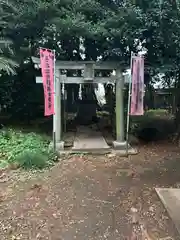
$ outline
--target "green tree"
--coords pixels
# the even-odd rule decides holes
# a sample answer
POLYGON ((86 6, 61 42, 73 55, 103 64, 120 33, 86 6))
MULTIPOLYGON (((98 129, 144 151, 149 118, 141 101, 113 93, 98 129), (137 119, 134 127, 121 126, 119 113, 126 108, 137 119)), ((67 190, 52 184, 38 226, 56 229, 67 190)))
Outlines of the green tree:
POLYGON ((0 72, 5 72, 8 74, 13 74, 15 73, 15 69, 18 65, 16 61, 14 59, 14 54, 12 46, 13 46, 13 42, 7 36, 7 30, 11 21, 10 22, 11 15, 15 14, 16 10, 8 1, 2 1, 0 4, 0 72))
MULTIPOLYGON (((11 8, 5 6, 1 7, 2 14, 0 16, 1 36, 5 39, 9 39, 16 53, 16 57, 20 63, 20 68, 23 69, 22 65, 29 64, 31 55, 38 55, 38 47, 45 47, 56 50, 57 59, 64 60, 81 60, 85 58, 87 60, 96 60, 100 57, 104 60, 116 60, 126 67, 130 65, 130 51, 137 52, 139 43, 148 51, 145 57, 146 71, 148 75, 154 75, 160 72, 168 73, 169 71, 176 81, 178 86, 179 81, 180 43, 179 45, 180 31, 180 21, 178 4, 174 4, 174 1, 165 0, 163 1, 151 0, 126 0, 122 1, 114 0, 33 0, 17 0, 15 5, 18 11, 11 6, 11 8), (11 11, 16 11, 16 14, 10 14, 11 11)), ((149 76, 148 81, 152 79, 149 76)), ((3 57, 6 56, 4 51, 3 57)))

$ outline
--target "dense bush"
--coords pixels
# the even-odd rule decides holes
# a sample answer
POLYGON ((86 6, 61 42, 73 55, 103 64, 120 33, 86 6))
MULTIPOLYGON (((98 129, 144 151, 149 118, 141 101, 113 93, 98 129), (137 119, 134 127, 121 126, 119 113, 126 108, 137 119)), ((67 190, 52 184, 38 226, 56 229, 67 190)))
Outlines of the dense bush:
POLYGON ((174 132, 175 128, 173 119, 172 115, 169 114, 167 110, 161 109, 153 109, 145 112, 143 116, 135 116, 131 117, 130 132, 132 134, 142 139, 147 141, 156 140, 167 138, 174 132))
POLYGON ((52 163, 53 157, 52 153, 48 151, 49 147, 49 140, 48 138, 38 134, 34 133, 24 133, 20 131, 16 131, 12 129, 3 129, 0 133, 0 167, 5 167, 9 164, 17 164, 21 167, 26 168, 42 168, 47 166, 52 163))

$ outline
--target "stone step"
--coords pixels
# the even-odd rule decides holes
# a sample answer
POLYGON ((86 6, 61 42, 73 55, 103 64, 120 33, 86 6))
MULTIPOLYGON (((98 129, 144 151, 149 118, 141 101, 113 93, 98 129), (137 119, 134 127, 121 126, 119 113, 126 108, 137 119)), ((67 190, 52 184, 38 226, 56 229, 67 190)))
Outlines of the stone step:
POLYGON ((81 126, 77 128, 77 132, 75 138, 73 146, 72 151, 83 151, 87 152, 92 151, 101 151, 110 149, 101 133, 98 129, 94 129, 88 126, 81 126))

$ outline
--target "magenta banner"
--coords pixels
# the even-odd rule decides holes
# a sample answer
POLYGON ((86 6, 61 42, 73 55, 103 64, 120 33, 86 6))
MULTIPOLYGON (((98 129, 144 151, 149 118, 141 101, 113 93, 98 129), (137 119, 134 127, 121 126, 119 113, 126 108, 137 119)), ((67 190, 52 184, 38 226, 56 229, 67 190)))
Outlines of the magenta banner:
POLYGON ((54 66, 54 57, 55 59, 54 53, 53 51, 45 49, 40 49, 40 59, 42 76, 44 92, 44 96, 45 112, 45 116, 49 116, 54 114, 54 66))
POLYGON ((144 100, 143 102, 144 94, 144 58, 142 57, 136 56, 132 56, 131 65, 131 75, 132 83, 131 98, 131 102, 130 115, 136 115, 136 116, 145 114, 144 113, 144 100))

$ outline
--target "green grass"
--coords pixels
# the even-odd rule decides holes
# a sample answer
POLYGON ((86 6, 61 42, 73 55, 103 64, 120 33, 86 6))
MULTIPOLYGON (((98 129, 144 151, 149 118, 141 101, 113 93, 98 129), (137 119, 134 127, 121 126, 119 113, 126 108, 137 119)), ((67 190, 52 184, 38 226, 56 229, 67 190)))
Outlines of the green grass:
POLYGON ((163 109, 149 109, 149 110, 145 112, 145 116, 147 116, 152 117, 150 116, 155 117, 169 117, 172 115, 167 111, 169 110, 163 109))
POLYGON ((52 162, 54 156, 53 155, 48 149, 49 149, 49 139, 46 137, 39 134, 33 133, 24 133, 18 130, 10 129, 4 129, 0 131, 0 168, 8 167, 6 165, 14 163, 26 169, 35 168, 41 169, 50 165, 52 162))

